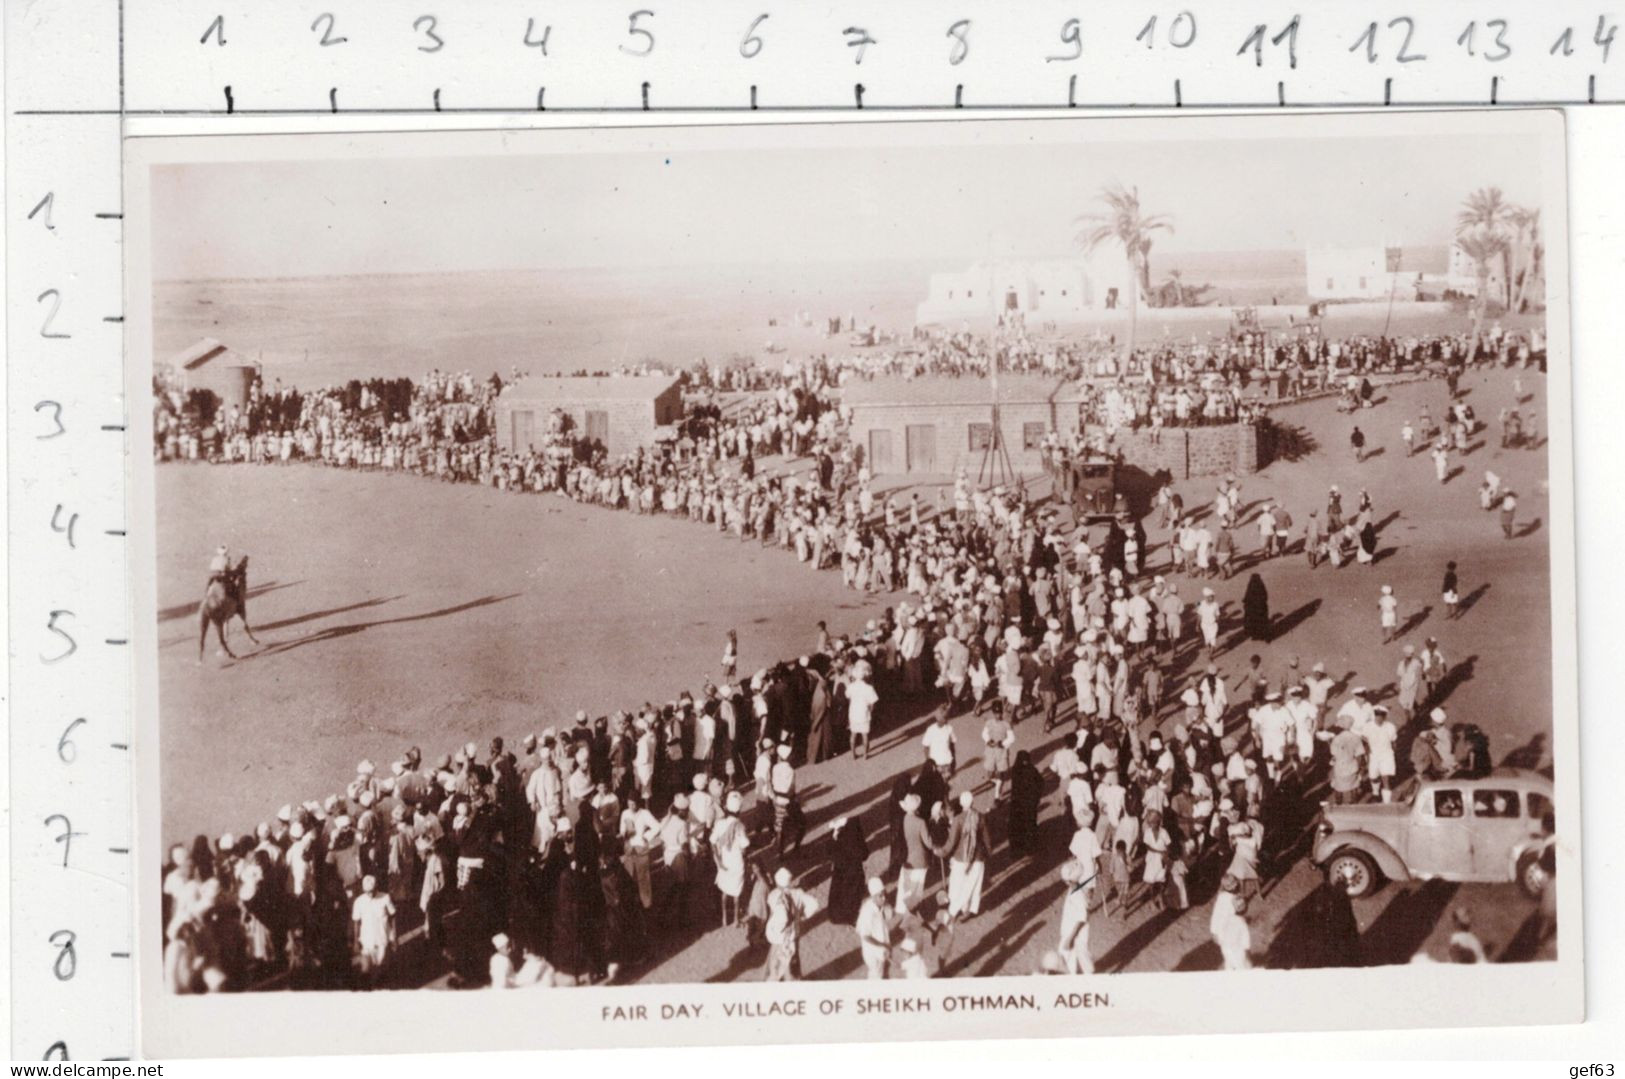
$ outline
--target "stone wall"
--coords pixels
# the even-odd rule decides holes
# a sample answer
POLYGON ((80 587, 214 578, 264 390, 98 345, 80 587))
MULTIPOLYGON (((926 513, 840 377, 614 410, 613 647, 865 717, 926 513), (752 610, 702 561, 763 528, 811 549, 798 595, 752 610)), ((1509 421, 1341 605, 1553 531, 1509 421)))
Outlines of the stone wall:
POLYGON ((1255 472, 1267 462, 1261 442, 1259 429, 1250 423, 1188 428, 1164 428, 1155 443, 1149 431, 1120 432, 1115 440, 1124 463, 1153 475, 1165 470, 1176 480, 1190 477, 1255 472))

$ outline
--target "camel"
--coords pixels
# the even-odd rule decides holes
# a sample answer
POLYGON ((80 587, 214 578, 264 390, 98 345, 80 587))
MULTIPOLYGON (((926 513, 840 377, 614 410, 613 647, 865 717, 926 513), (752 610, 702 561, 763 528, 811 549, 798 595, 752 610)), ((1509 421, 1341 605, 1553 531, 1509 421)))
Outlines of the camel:
POLYGON ((198 664, 202 663, 207 632, 211 621, 215 627, 222 651, 232 659, 239 658, 231 650, 225 636, 225 626, 233 617, 240 618, 250 640, 257 645, 261 643, 254 636, 246 618, 246 575, 248 558, 245 554, 234 567, 229 567, 223 576, 210 581, 198 612, 200 630, 198 664))

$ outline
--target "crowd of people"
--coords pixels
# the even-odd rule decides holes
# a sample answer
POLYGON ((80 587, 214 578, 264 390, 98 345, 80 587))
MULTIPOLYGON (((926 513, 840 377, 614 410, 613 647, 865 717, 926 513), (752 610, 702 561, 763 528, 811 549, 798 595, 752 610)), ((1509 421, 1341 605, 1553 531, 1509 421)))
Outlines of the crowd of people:
MULTIPOLYGON (((258 387, 248 409, 219 418, 212 460, 295 461, 401 468, 520 491, 551 491, 613 509, 681 515, 741 539, 782 546, 816 569, 838 569, 850 588, 902 598, 857 633, 832 636, 820 622, 805 654, 741 678, 731 634, 717 676, 661 705, 650 702, 435 757, 409 746, 385 766, 362 760, 342 792, 289 804, 245 830, 171 847, 164 874, 166 982, 173 991, 423 984, 443 975, 460 986, 565 986, 625 980, 697 933, 730 926, 764 949, 767 978, 800 978, 799 940, 817 913, 849 927, 870 977, 930 977, 952 969, 954 929, 979 912, 990 865, 1050 859, 1068 885, 1045 971, 1091 971, 1090 918, 1213 902, 1211 931, 1230 969, 1253 961, 1246 905, 1290 864, 1286 854, 1312 825, 1315 796, 1389 799, 1401 774, 1441 775, 1488 768, 1488 741, 1472 724, 1451 724, 1442 706, 1451 672, 1436 641, 1401 656, 1397 716, 1363 687, 1332 679, 1321 662, 1270 669, 1254 654, 1240 682, 1219 674, 1216 656, 1275 636, 1262 569, 1301 544, 1312 566, 1339 549, 1327 537, 1378 531, 1369 497, 1345 513, 1336 487, 1300 528, 1274 499, 1244 509, 1239 481, 1227 475, 1209 505, 1187 511, 1176 495, 1160 500, 1155 544, 1143 520, 1122 516, 1090 531, 1020 487, 978 489, 962 474, 937 505, 880 496, 843 428, 836 389, 853 371, 826 362, 777 374, 739 408, 695 407, 673 443, 611 461, 558 416, 528 453, 499 452, 489 438, 490 406, 502 380, 435 374, 404 393, 395 383, 310 394, 258 387), (802 802, 800 770, 840 756, 869 757, 873 739, 926 716, 917 764, 898 773, 884 804, 888 870, 866 870, 875 831, 860 815, 836 817, 805 851, 817 809, 802 802), (1065 732, 1046 761, 1014 748, 1019 724, 1065 732), (1228 609, 1205 578, 1251 570, 1241 610, 1228 609), (952 721, 972 712, 981 744, 962 750, 952 721), (1054 821, 1039 821, 1048 776, 1062 795, 1054 821), (809 860, 830 873, 827 900, 811 894, 809 860), (759 456, 787 459, 773 474, 757 474, 759 456)), ((189 436, 185 401, 159 386, 161 453, 189 436)), ((1398 602, 1385 587, 1378 605, 1385 636, 1398 602)))

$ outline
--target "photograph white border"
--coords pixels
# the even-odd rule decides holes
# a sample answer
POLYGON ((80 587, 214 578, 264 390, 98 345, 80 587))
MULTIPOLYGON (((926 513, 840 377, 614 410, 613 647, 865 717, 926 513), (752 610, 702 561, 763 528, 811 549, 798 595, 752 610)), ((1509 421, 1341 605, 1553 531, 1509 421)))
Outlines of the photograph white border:
MULTIPOLYGON (((957 979, 926 982, 654 985, 563 990, 548 994, 463 992, 257 993, 183 998, 162 992, 159 908, 160 858, 156 644, 148 624, 156 610, 150 409, 130 408, 129 525, 137 738, 136 942, 144 1054, 158 1057, 433 1051, 570 1047, 1191 1033, 1536 1024, 1578 1021, 1584 1015, 1574 492, 1567 221, 1548 227, 1549 464, 1554 768, 1559 826, 1558 954, 1554 962, 1463 967, 1441 964, 1356 969, 957 979), (947 1011, 949 998, 1033 993, 1045 1004, 1058 992, 1106 993, 1111 1007, 1075 1012, 947 1011), (607 1022, 600 1017, 604 1005, 704 1004, 701 1021, 607 1022), (721 1014, 726 1003, 806 1000, 805 1018, 729 1019, 721 1014), (882 997, 932 999, 929 1014, 859 1017, 857 1001, 882 997)), ((634 146, 658 132, 661 146, 741 145, 739 126, 751 126, 751 146, 995 142, 1017 135, 1063 139, 1083 125, 1090 141, 1254 137, 1268 125, 1271 137, 1386 136, 1433 131, 1534 134, 1541 140, 1543 208, 1567 208, 1564 123, 1559 110, 1445 112, 1424 111, 1181 117, 999 119, 990 124, 878 117, 857 122, 775 115, 772 120, 662 117, 659 124, 554 121, 551 117, 457 118, 425 133, 423 118, 368 118, 361 133, 355 119, 267 121, 252 135, 245 120, 132 123, 126 151, 126 378, 130 402, 144 402, 150 391, 152 324, 148 168, 181 161, 435 154, 602 152, 634 146), (312 139, 291 129, 339 137, 312 139)))

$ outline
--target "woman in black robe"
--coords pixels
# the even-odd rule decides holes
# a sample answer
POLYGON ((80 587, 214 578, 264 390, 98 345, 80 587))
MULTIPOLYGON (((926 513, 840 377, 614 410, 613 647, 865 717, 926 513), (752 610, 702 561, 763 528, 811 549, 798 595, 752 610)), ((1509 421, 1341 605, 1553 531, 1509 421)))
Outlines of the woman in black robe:
POLYGON ((934 808, 948 797, 949 791, 947 783, 934 761, 927 760, 923 764, 910 790, 921 798, 920 816, 927 821, 931 821, 934 808))
POLYGON ((1377 534, 1373 522, 1368 518, 1359 533, 1359 541, 1363 556, 1360 561, 1367 564, 1374 563, 1377 550, 1377 534))
POLYGON ((1271 635, 1271 620, 1267 589, 1260 575, 1253 572, 1248 582, 1243 599, 1244 628, 1248 637, 1253 640, 1267 642, 1271 635))
POLYGON ((608 966, 609 979, 613 981, 618 972, 639 967, 647 958, 647 938, 644 914, 636 883, 618 857, 601 856, 600 874, 604 898, 604 953, 608 966))
POLYGON ((862 903, 867 894, 867 877, 865 865, 868 849, 860 819, 842 818, 830 832, 831 881, 828 902, 829 917, 831 922, 848 926, 855 925, 862 903))
POLYGON ((1028 750, 1019 750, 1016 756, 1010 776, 1011 784, 1009 830, 1008 838, 1012 856, 1018 858, 1027 857, 1036 852, 1038 844, 1038 814, 1043 791, 1043 777, 1034 764, 1028 750))
POLYGON ((587 984, 604 973, 604 892, 598 870, 595 842, 580 843, 573 831, 567 831, 554 838, 548 858, 547 874, 552 902, 551 937, 548 957, 560 975, 569 979, 568 985, 587 984), (590 857, 582 848, 594 848, 590 857))

